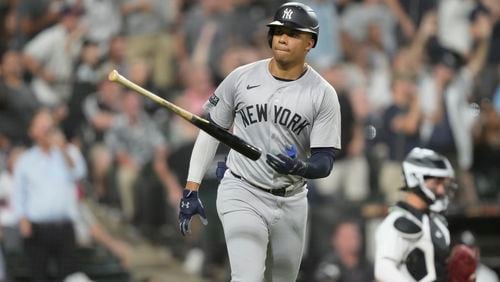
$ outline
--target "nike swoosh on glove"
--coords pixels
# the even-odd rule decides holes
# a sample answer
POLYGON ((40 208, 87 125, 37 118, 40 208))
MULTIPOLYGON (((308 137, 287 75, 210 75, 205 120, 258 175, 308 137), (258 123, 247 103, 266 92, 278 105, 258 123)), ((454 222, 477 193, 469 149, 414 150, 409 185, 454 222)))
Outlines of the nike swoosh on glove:
POLYGON ((306 163, 297 159, 291 158, 282 154, 275 155, 271 154, 266 154, 266 163, 279 173, 284 174, 289 174, 293 175, 304 176, 307 167, 306 163))
POLYGON ((179 221, 180 230, 182 235, 184 236, 190 232, 190 226, 191 220, 193 216, 198 214, 203 224, 206 225, 208 224, 208 220, 207 220, 203 205, 201 201, 198 196, 198 193, 199 192, 187 189, 184 189, 182 198, 180 202, 179 221))

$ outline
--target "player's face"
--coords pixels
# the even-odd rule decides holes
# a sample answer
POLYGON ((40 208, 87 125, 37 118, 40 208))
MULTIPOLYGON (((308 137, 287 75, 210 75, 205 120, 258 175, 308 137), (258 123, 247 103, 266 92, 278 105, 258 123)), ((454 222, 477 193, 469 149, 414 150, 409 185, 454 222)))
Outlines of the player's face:
POLYGON ((448 178, 433 177, 425 179, 425 185, 435 194, 437 198, 442 198, 446 196, 448 196, 453 193, 454 188, 454 184, 452 180, 453 179, 448 178))
POLYGON ((311 34, 303 32, 286 27, 274 27, 274 34, 272 40, 272 45, 273 57, 279 62, 285 64, 303 63, 305 56, 309 50, 313 47, 314 41, 311 34))

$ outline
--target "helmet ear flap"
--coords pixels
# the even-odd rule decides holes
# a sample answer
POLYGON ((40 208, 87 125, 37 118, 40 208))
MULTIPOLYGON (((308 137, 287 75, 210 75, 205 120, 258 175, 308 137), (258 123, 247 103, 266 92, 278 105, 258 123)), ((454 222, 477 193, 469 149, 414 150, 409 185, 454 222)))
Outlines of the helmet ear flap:
POLYGON ((407 178, 407 183, 408 187, 412 188, 414 187, 418 187, 420 184, 420 182, 417 175, 414 173, 410 173, 407 178))
POLYGON ((403 163, 403 175, 406 186, 405 188, 408 189, 415 188, 413 187, 418 187, 420 184, 420 180, 418 176, 415 172, 413 172, 409 164, 403 163))

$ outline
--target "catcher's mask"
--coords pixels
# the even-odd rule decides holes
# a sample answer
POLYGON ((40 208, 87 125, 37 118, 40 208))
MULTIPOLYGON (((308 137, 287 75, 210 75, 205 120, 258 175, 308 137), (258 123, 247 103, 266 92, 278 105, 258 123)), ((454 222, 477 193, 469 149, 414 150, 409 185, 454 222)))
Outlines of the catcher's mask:
POLYGON ((432 150, 431 149, 417 148, 412 149, 403 162, 403 173, 406 186, 401 189, 416 194, 426 201, 432 211, 438 212, 442 212, 446 210, 449 204, 449 200, 454 194, 457 188, 454 171, 448 159, 432 150), (444 195, 436 195, 430 188, 425 185, 425 180, 429 178, 434 178, 443 179, 446 192, 444 195))

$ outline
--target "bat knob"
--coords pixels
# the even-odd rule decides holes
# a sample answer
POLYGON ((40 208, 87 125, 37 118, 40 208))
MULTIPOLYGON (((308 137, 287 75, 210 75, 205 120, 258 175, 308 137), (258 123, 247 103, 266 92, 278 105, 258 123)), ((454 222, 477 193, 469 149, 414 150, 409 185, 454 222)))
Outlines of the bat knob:
POLYGON ((118 80, 119 74, 117 70, 113 70, 109 73, 108 78, 108 80, 110 81, 114 81, 113 82, 118 80))

